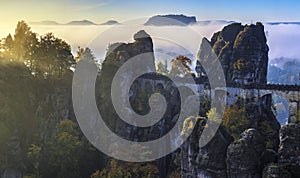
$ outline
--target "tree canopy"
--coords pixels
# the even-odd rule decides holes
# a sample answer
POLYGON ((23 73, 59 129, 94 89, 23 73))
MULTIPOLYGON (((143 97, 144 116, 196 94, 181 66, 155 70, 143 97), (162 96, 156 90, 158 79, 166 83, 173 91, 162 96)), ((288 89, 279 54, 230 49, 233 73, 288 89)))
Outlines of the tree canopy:
POLYGON ((190 73, 191 71, 191 70, 190 66, 192 61, 188 57, 181 55, 180 55, 174 59, 172 59, 171 64, 171 69, 170 74, 176 76, 184 76, 190 73))
POLYGON ((5 38, 1 40, 0 53, 2 60, 7 61, 12 61, 24 63, 29 69, 34 76, 41 76, 47 78, 54 77, 61 78, 70 68, 75 62, 74 58, 72 54, 70 45, 63 40, 54 36, 54 34, 50 33, 43 35, 38 38, 38 34, 32 32, 30 27, 23 21, 18 22, 13 38, 11 34, 10 34, 5 38))

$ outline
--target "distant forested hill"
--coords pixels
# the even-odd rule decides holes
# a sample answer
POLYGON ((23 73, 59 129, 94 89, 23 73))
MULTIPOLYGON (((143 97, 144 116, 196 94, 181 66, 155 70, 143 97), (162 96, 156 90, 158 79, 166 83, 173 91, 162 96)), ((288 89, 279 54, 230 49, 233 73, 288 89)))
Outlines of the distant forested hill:
POLYGON ((300 84, 299 76, 300 70, 300 61, 294 59, 294 60, 284 58, 274 59, 279 62, 274 62, 269 65, 268 70, 268 74, 267 79, 269 83, 276 84, 292 84, 290 85, 296 84, 300 84), (282 61, 286 61, 287 62, 282 62, 282 61))

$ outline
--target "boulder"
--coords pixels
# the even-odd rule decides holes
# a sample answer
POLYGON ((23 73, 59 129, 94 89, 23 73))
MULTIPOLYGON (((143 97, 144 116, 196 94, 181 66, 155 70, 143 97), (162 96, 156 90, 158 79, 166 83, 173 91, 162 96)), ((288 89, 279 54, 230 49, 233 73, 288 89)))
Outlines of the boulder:
POLYGON ((300 132, 300 126, 297 124, 291 124, 293 123, 285 125, 280 129, 280 144, 278 152, 278 158, 279 156, 278 164, 286 169, 290 171, 293 176, 299 176, 300 174, 300 136, 299 138, 300 132))
POLYGON ((226 161, 227 165, 227 176, 231 178, 246 177, 253 178, 257 178, 261 177, 262 166, 262 162, 260 158, 265 150, 265 146, 264 139, 259 132, 255 129, 248 129, 242 133, 239 139, 230 144, 227 150, 227 157, 226 161))

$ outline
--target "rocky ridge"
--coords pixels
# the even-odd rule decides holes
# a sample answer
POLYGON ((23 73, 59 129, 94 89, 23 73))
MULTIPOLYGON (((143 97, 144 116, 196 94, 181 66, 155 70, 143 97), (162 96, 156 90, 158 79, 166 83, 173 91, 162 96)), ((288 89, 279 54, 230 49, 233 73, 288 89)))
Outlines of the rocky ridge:
MULTIPOLYGON (((240 23, 234 23, 224 27, 221 31, 218 32, 213 35, 210 41, 205 38, 203 40, 207 41, 211 44, 213 51, 216 55, 221 63, 227 82, 232 82, 244 84, 263 84, 267 82, 268 49, 269 49, 266 43, 266 37, 264 31, 264 26, 258 22, 259 23, 248 25, 243 25, 240 23)), ((206 49, 201 46, 198 55, 197 67, 196 70, 199 76, 201 76, 201 73, 205 73, 201 67, 201 62, 205 62, 209 60, 206 49)))

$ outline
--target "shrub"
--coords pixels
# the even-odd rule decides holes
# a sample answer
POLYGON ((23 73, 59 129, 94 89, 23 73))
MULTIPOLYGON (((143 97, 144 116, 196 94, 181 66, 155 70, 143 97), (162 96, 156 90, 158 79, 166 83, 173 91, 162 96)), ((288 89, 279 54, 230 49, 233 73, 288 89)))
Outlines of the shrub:
POLYGON ((230 133, 234 138, 235 139, 237 139, 242 132, 248 128, 249 128, 249 119, 246 112, 245 107, 241 107, 241 108, 236 104, 232 106, 225 109, 224 115, 223 118, 222 123, 224 126, 230 133))

